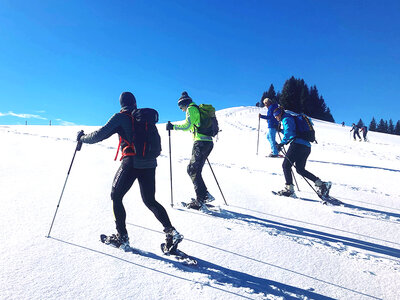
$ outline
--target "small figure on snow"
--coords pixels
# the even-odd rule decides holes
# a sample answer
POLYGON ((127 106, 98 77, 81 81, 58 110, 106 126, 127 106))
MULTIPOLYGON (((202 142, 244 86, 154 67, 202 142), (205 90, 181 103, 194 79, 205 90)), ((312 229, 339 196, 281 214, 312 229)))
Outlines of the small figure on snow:
POLYGON ((353 130, 353 137, 355 142, 356 140, 356 136, 358 137, 359 141, 363 141, 362 140, 359 134, 359 129, 358 124, 357 126, 354 122, 352 125, 352 127, 350 131, 351 133, 353 130))
POLYGON ((196 105, 186 91, 184 91, 178 101, 178 105, 181 110, 186 113, 185 123, 181 125, 175 125, 169 122, 167 123, 166 130, 179 130, 192 132, 194 141, 192 151, 192 156, 187 168, 187 172, 193 183, 196 195, 196 198, 187 207, 199 210, 203 204, 210 202, 216 199, 209 193, 202 177, 202 170, 205 163, 214 146, 212 137, 198 132, 198 128, 200 127, 200 115, 199 106, 196 105))
POLYGON ((295 197, 293 181, 291 169, 294 164, 298 174, 314 182, 317 192, 321 196, 328 196, 331 185, 331 182, 325 182, 321 180, 313 174, 306 170, 305 167, 307 159, 311 152, 311 143, 296 136, 296 124, 293 116, 286 112, 282 107, 279 107, 274 110, 273 114, 278 122, 282 122, 283 128, 283 137, 281 143, 277 146, 279 152, 286 144, 291 143, 286 153, 282 166, 286 183, 284 189, 278 192, 279 195, 291 197, 289 196, 295 197))
POLYGON ((112 185, 111 198, 113 202, 113 209, 115 220, 117 233, 107 237, 105 242, 121 249, 125 250, 130 249, 128 233, 126 227, 126 212, 122 201, 124 196, 132 186, 136 179, 138 180, 143 202, 153 213, 158 220, 163 225, 166 236, 166 244, 164 252, 169 252, 177 248, 178 243, 182 241, 183 235, 179 234, 172 225, 166 211, 162 205, 155 200, 155 173, 157 165, 157 158, 146 158, 136 154, 135 148, 133 142, 133 136, 140 133, 134 131, 132 112, 137 110, 136 100, 133 94, 129 92, 123 92, 120 96, 121 111, 113 115, 105 125, 96 131, 86 135, 82 130, 78 132, 77 141, 83 143, 94 144, 108 138, 117 132, 120 139, 120 144, 122 151, 121 165, 117 171, 112 185))
POLYGON ((278 152, 276 140, 276 134, 278 130, 279 126, 279 122, 275 119, 273 115, 273 111, 279 106, 269 98, 265 98, 263 101, 264 104, 267 108, 267 115, 265 115, 259 114, 259 118, 265 119, 267 120, 268 128, 267 138, 271 146, 271 152, 268 157, 278 157, 278 152))
POLYGON ((366 126, 362 126, 361 129, 360 129, 363 135, 363 138, 365 142, 367 142, 367 138, 366 138, 368 130, 366 126))

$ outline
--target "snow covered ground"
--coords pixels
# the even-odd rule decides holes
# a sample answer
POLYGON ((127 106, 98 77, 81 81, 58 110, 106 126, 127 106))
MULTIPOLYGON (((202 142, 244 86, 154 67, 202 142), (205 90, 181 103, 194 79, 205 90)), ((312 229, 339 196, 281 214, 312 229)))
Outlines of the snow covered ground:
MULTIPOLYGON (((238 107, 218 111, 217 116, 222 130, 209 159, 229 206, 225 205, 209 167, 205 166, 203 175, 210 191, 222 209, 218 214, 210 215, 170 205, 170 190, 168 136, 164 124, 158 124, 164 149, 158 160, 156 198, 167 210, 174 226, 186 237, 179 248, 198 259, 198 266, 185 266, 161 254, 160 244, 164 239, 161 226, 141 201, 137 182, 124 199, 131 244, 147 252, 143 255, 126 253, 100 243, 98 234, 115 232, 110 194, 112 181, 119 162, 113 161, 118 142, 116 136, 96 145, 85 145, 76 155, 50 237, 47 236, 74 151, 76 133, 80 128, 90 133, 96 127, 22 126, 1 126, 0 210, 1 246, 0 299, 332 299, 400 299, 400 137, 370 132, 368 142, 353 142, 348 127, 315 120, 318 144, 314 145, 306 168, 323 179, 333 181, 331 194, 346 203, 343 207, 323 206, 302 177, 296 176, 300 191, 297 199, 274 196, 270 191, 281 189, 284 184, 280 158, 265 158, 269 151, 266 139, 266 122, 261 120, 259 152, 256 156, 258 112, 266 113, 264 108, 238 107)), ((174 203, 186 201, 195 195, 186 171, 192 144, 190 133, 171 132, 174 203)))

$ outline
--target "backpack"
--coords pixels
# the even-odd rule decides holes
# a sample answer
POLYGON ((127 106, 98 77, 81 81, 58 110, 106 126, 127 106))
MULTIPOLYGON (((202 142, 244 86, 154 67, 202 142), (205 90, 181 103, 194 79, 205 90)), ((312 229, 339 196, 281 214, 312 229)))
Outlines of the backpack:
MULTIPOLYGON (((132 123, 133 135, 132 144, 125 140, 124 141, 129 145, 122 149, 122 155, 121 160, 126 156, 137 156, 146 159, 155 159, 160 155, 161 151, 161 139, 155 124, 158 122, 159 118, 158 113, 156 110, 150 108, 134 109, 131 114, 127 114, 132 118, 132 123), (128 149, 132 149, 128 152, 127 151, 128 149)), ((115 159, 116 161, 118 154, 122 138, 120 136, 120 142, 115 159)))
POLYGON ((217 135, 219 131, 219 127, 217 119, 215 113, 215 109, 212 105, 208 104, 200 104, 199 106, 195 105, 194 106, 198 108, 200 116, 200 126, 196 127, 198 133, 213 137, 217 135))
POLYGON ((293 116, 296 126, 296 137, 303 139, 310 142, 314 142, 316 141, 315 136, 315 131, 313 127, 313 125, 310 119, 307 115, 303 114, 298 114, 293 116))

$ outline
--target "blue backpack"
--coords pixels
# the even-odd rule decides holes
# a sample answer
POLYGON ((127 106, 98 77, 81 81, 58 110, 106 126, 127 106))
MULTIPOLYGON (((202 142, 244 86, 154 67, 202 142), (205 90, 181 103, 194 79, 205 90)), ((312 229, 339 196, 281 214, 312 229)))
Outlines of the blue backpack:
POLYGON ((310 142, 316 142, 315 135, 315 130, 314 130, 312 122, 308 116, 304 114, 296 114, 298 115, 293 115, 294 121, 295 119, 296 129, 296 137, 303 139, 310 142))

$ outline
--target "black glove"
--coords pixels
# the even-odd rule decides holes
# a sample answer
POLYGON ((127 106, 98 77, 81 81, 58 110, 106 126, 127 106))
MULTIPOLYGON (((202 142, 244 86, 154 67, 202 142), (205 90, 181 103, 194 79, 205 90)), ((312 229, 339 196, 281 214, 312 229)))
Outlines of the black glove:
POLYGON ((77 134, 77 140, 79 143, 81 138, 84 134, 85 135, 83 130, 80 130, 77 134))
POLYGON ((169 120, 166 125, 166 130, 169 130, 167 131, 172 130, 173 130, 173 125, 169 120))
POLYGON ((284 144, 279 143, 281 144, 277 144, 277 148, 278 152, 281 152, 282 148, 283 148, 284 144))

